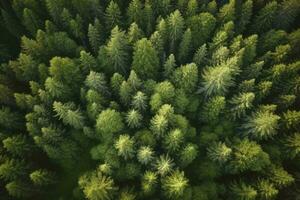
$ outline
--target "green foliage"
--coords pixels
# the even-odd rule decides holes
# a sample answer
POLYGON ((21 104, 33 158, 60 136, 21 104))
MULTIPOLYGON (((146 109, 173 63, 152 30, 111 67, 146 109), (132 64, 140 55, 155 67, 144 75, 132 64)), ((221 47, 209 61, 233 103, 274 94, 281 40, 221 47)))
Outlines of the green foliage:
POLYGON ((300 112, 299 102, 300 88, 300 39, 299 18, 300 4, 298 0, 230 0, 226 1, 166 0, 3 0, 0 4, 0 73, 0 199, 37 199, 50 200, 55 199, 122 200, 159 199, 206 200, 229 199, 251 200, 258 199, 295 199, 299 198, 300 112))

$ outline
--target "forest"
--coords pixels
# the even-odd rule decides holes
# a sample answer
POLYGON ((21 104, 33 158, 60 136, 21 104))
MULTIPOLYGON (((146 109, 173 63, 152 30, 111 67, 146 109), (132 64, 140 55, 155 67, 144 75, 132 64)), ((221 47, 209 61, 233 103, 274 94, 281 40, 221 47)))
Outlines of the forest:
POLYGON ((300 200, 300 0, 0 0, 0 200, 300 200))

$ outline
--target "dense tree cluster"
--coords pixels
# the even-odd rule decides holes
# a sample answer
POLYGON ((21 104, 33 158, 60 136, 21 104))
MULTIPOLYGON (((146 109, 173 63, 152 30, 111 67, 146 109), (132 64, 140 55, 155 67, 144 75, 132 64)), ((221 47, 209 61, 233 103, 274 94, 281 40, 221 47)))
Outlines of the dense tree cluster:
POLYGON ((225 1, 211 0, 150 0, 1 0, 0 8, 0 200, 21 199, 50 200, 140 200, 180 199, 185 200, 272 200, 295 200, 300 198, 300 18, 300 2, 296 0, 229 0, 225 1))

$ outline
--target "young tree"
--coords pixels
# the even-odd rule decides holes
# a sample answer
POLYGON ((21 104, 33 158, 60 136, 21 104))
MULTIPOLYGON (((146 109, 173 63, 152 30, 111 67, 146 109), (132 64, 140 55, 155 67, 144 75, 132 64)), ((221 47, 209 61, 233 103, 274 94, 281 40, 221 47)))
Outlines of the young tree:
POLYGON ((147 107, 147 96, 142 92, 140 91, 139 90, 133 98, 132 102, 132 106, 136 109, 140 111, 144 111, 147 107))
POLYGON ((173 153, 179 150, 179 149, 184 141, 184 136, 181 130, 179 129, 175 129, 171 131, 163 138, 164 147, 168 152, 173 153))
POLYGON ((194 144, 190 143, 189 143, 181 150, 179 159, 180 161, 180 165, 181 167, 185 167, 192 163, 196 158, 198 155, 198 146, 194 144))

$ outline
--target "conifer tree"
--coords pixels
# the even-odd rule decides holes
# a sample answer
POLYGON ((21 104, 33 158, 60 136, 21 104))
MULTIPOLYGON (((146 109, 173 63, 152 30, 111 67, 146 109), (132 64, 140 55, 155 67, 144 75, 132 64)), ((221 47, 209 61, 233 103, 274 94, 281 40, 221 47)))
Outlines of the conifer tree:
POLYGON ((181 63, 185 63, 187 61, 188 57, 188 56, 190 53, 192 44, 191 41, 192 43, 192 38, 191 31, 192 30, 188 29, 184 32, 182 39, 181 44, 180 42, 179 49, 178 58, 181 63))
POLYGON ((40 169, 41 170, 37 170, 31 173, 30 176, 31 181, 36 185, 41 186, 43 186, 55 183, 55 177, 54 173, 51 172, 46 170, 40 169))
POLYGON ((232 98, 230 102, 232 105, 231 111, 234 118, 239 118, 245 115, 246 110, 251 108, 254 105, 252 104, 255 97, 255 94, 253 93, 242 93, 238 95, 236 95, 232 98))
POLYGON ((181 171, 177 170, 173 172, 163 180, 162 186, 164 190, 165 194, 169 199, 178 198, 182 196, 184 192, 184 191, 188 185, 188 180, 185 178, 184 173, 185 172, 179 172, 181 171))
POLYGON ((119 7, 117 3, 112 0, 107 7, 105 11, 105 21, 107 28, 108 31, 112 30, 115 26, 117 26, 121 25, 121 12, 119 7))
POLYGON ((234 197, 237 199, 244 200, 254 200, 257 196, 257 191, 250 185, 248 185, 243 182, 239 183, 234 183, 231 187, 232 192, 234 197))
POLYGON ((128 59, 129 51, 128 40, 126 36, 124 31, 120 30, 118 26, 117 26, 113 28, 111 32, 111 36, 109 41, 102 51, 100 48, 99 54, 100 58, 103 63, 105 70, 110 73, 115 72, 121 73, 125 75, 128 70, 128 65, 129 57, 128 59))
POLYGON ((274 114, 269 111, 258 111, 251 116, 243 126, 243 127, 246 131, 246 134, 250 136, 259 140, 261 139, 265 139, 274 136, 277 132, 278 126, 278 122, 280 118, 279 116, 274 114))
POLYGON ((123 134, 125 135, 120 135, 118 139, 117 140, 114 145, 118 152, 118 156, 119 155, 125 158, 125 159, 132 158, 135 151, 134 148, 134 141, 129 137, 131 136, 123 134))
POLYGON ((131 1, 128 7, 127 12, 129 23, 133 23, 134 21, 137 25, 141 26, 142 25, 143 17, 144 17, 143 14, 142 2, 141 4, 140 0, 131 0, 131 1))
POLYGON ((268 3, 267 3, 264 8, 261 9, 254 19, 251 29, 253 32, 257 32, 261 33, 268 29, 272 28, 272 25, 274 22, 276 14, 277 14, 278 4, 276 1, 272 1, 268 3))
POLYGON ((79 181, 79 185, 83 190, 85 197, 90 200, 98 200, 112 199, 113 193, 116 189, 113 181, 111 178, 104 175, 100 172, 96 171, 92 172, 90 172, 80 177, 79 181))
POLYGON ((167 28, 169 35, 170 48, 170 52, 174 53, 174 51, 176 47, 177 42, 182 38, 184 27, 184 20, 179 10, 177 10, 170 14, 170 15, 167 20, 167 28))
POLYGON ((216 21, 216 20, 212 14, 204 12, 193 16, 187 20, 187 26, 191 29, 192 35, 192 42, 195 48, 197 48, 204 44, 206 42, 213 31, 215 27, 216 21))
POLYGON ((144 38, 136 42, 134 49, 133 58, 132 69, 136 72, 138 76, 148 78, 152 78, 156 76, 158 72, 159 68, 159 61, 158 56, 156 51, 153 47, 150 41, 145 38, 144 38))

